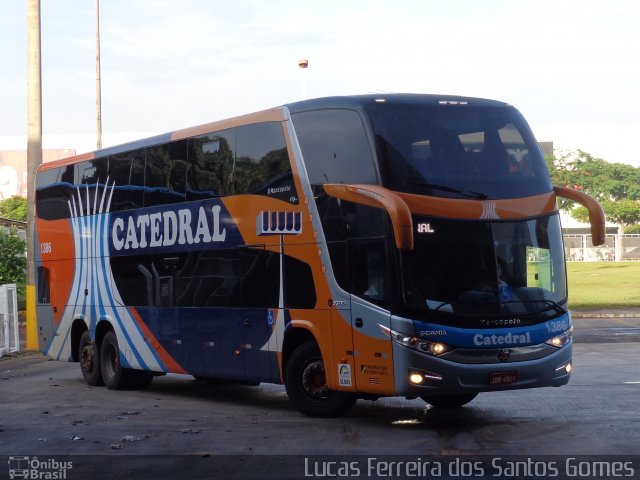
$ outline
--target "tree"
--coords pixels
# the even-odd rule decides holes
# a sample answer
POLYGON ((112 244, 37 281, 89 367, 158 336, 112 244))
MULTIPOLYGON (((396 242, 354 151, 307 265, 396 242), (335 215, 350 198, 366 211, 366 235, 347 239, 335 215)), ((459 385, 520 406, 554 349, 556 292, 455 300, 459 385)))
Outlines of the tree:
POLYGON ((16 195, 9 198, 0 202, 0 217, 4 217, 4 218, 22 221, 26 221, 27 217, 27 201, 26 199, 16 195))
POLYGON ((25 284, 25 269, 27 264, 26 260, 25 251, 26 245, 24 241, 14 234, 7 235, 0 231, 0 284, 12 283, 21 284, 25 284))
MULTIPOLYGON (((579 150, 554 159, 551 175, 554 184, 571 187, 585 192, 597 199, 603 207, 607 218, 619 224, 622 234, 627 226, 640 223, 640 168, 625 164, 607 162, 603 159, 595 158, 583 151, 579 150)), ((560 207, 564 210, 569 211, 571 216, 581 221, 588 220, 588 215, 584 207, 575 208, 569 200, 561 200, 560 207)))

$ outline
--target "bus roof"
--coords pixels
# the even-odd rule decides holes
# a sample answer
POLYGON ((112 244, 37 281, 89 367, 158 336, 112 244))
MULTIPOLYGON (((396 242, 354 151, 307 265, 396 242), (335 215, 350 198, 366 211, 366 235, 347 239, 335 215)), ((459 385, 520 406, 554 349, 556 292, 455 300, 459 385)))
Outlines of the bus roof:
POLYGON ((236 117, 226 119, 194 127, 183 129, 138 140, 100 150, 41 164, 37 171, 42 171, 79 162, 118 154, 145 147, 152 146, 246 124, 270 121, 282 121, 286 119, 285 107, 291 113, 320 109, 337 108, 360 110, 366 105, 375 102, 389 102, 428 106, 447 105, 466 105, 504 107, 509 105, 503 102, 471 97, 428 94, 385 94, 360 95, 325 97, 295 102, 271 109, 236 117))
POLYGON ((347 96, 339 96, 319 98, 296 102, 285 105, 291 113, 328 108, 360 109, 364 106, 373 102, 386 103, 421 105, 427 107, 442 105, 463 105, 493 107, 508 107, 509 105, 503 102, 493 100, 471 97, 430 94, 390 94, 382 93, 380 94, 374 94, 347 96))

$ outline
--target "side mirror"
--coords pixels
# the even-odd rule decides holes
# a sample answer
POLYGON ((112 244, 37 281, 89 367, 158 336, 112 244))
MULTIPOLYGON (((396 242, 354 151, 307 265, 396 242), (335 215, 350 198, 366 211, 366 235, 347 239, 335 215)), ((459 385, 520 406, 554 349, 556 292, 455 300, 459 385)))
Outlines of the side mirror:
POLYGON ((591 226, 592 244, 595 246, 603 245, 605 242, 606 229, 605 231, 605 215, 603 210, 599 203, 591 196, 582 192, 571 188, 565 187, 554 186, 554 191, 556 195, 576 202, 586 207, 589 213, 589 218, 591 226))
POLYGON ((414 245, 413 230, 413 222, 411 213, 405 201, 398 195, 392 191, 380 186, 375 185, 359 184, 352 185, 342 184, 324 184, 323 187, 327 194, 333 197, 361 204, 378 208, 384 208, 390 216, 394 232, 396 247, 401 250, 412 250, 414 245))

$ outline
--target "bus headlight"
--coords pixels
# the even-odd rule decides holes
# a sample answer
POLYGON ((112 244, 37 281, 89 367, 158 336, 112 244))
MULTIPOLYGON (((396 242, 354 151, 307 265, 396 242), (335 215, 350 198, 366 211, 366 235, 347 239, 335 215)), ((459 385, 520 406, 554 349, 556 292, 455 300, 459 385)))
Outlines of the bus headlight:
POLYGON ((573 331, 573 326, 568 330, 559 335, 552 337, 544 342, 549 345, 554 347, 559 348, 567 344, 571 339, 573 331))
POLYGON ((385 329, 385 333, 391 337, 394 342, 406 347, 426 353, 430 355, 437 356, 441 355, 452 350, 454 348, 444 343, 424 339, 417 337, 405 334, 389 329, 385 329))

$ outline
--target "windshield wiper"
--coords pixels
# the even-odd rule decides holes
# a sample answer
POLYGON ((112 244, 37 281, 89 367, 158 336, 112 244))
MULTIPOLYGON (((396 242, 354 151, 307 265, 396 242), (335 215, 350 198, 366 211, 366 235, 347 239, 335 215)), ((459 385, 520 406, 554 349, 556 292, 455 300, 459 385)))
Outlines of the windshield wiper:
POLYGON ((468 190, 464 190, 458 189, 444 185, 426 182, 414 181, 408 181, 403 184, 406 185, 417 185, 433 189, 457 194, 467 198, 471 198, 483 200, 489 198, 486 194, 478 192, 468 190))

